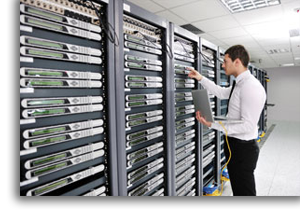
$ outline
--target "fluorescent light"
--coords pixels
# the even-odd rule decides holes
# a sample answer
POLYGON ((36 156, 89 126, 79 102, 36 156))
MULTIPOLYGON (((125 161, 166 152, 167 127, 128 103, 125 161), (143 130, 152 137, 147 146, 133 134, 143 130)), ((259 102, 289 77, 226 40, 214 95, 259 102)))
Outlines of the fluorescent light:
POLYGON ((281 64, 279 65, 285 67, 290 66, 294 66, 294 63, 289 63, 287 64, 281 64))
POLYGON ((300 57, 296 57, 293 59, 297 60, 300 60, 300 57))
POLYGON ((281 4, 280 0, 240 0, 220 0, 230 11, 231 13, 242 12, 242 11, 258 9, 264 7, 272 6, 281 4))

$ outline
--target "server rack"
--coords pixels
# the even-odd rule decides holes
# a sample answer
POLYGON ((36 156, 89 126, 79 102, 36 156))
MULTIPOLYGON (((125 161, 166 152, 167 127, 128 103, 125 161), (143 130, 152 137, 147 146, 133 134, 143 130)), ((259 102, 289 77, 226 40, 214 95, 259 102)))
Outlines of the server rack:
POLYGON ((174 55, 171 64, 171 72, 169 80, 171 81, 173 89, 170 91, 173 106, 169 113, 176 113, 171 115, 171 122, 169 128, 172 129, 171 144, 172 154, 171 161, 172 165, 171 169, 171 180, 174 180, 171 195, 180 196, 194 196, 200 194, 200 182, 201 184, 200 173, 201 169, 200 164, 201 154, 200 150, 202 142, 201 141, 201 133, 200 126, 195 117, 195 111, 191 91, 200 88, 199 83, 193 80, 188 77, 189 71, 187 67, 198 70, 200 66, 199 51, 199 37, 192 33, 172 23, 171 22, 170 27, 171 47, 174 55))
POLYGON ((124 196, 148 196, 146 195, 156 196, 169 195, 171 185, 169 177, 169 152, 170 144, 168 124, 170 115, 169 111, 171 104, 168 93, 170 87, 169 74, 169 63, 170 49, 166 47, 169 45, 169 38, 168 21, 152 14, 147 11, 128 2, 115 1, 115 24, 117 32, 120 36, 120 42, 116 49, 116 58, 117 62, 115 71, 116 77, 116 104, 118 151, 118 175, 119 195, 124 196))
MULTIPOLYGON (((230 84, 232 83, 231 79, 232 81, 231 77, 226 75, 225 71, 222 67, 222 65, 224 61, 225 51, 221 48, 219 46, 218 57, 218 66, 217 64, 218 70, 217 78, 218 84, 222 87, 230 87, 230 84)), ((220 151, 220 160, 219 158, 220 164, 220 170, 222 170, 226 163, 226 159, 225 154, 224 147, 226 147, 225 133, 217 131, 218 135, 218 136, 220 139, 220 147, 219 145, 220 151)), ((217 102, 217 115, 226 117, 228 106, 228 99, 222 99, 224 100, 218 99, 217 102)))
POLYGON ((113 127, 115 123, 114 110, 115 98, 110 96, 114 94, 114 73, 108 70, 114 68, 113 47, 99 26, 99 19, 95 12, 94 6, 100 13, 100 20, 105 19, 112 23, 112 5, 105 3, 107 1, 94 1, 93 4, 81 1, 61 0, 36 1, 20 0, 20 101, 21 105, 20 116, 20 194, 30 196, 49 195, 83 195, 88 196, 101 195, 117 195, 116 174, 116 167, 112 163, 116 162, 116 139, 113 127))
MULTIPOLYGON (((219 185, 220 181, 220 160, 219 162, 220 156, 220 149, 218 145, 220 145, 220 139, 217 134, 217 132, 212 129, 210 129, 201 125, 202 141, 202 146, 201 150, 202 156, 202 180, 203 182, 199 189, 203 190, 203 186, 204 187, 211 185, 219 185)), ((218 47, 215 45, 200 37, 200 46, 202 56, 201 63, 201 74, 211 80, 217 84, 218 83, 217 78, 217 59, 218 47)), ((209 94, 213 115, 217 114, 216 109, 217 111, 217 98, 213 95, 209 94)), ((202 190, 201 195, 204 194, 202 190)))

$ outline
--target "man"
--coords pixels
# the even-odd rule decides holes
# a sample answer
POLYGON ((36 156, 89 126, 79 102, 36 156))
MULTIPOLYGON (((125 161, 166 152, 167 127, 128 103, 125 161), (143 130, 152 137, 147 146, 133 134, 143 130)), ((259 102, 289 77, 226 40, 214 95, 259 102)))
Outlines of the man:
MULTIPOLYGON (((266 100, 266 94, 264 88, 260 83, 250 72, 247 68, 249 61, 249 55, 245 48, 240 45, 236 45, 229 48, 225 53, 225 57, 222 66, 228 76, 233 75, 236 79, 232 87, 225 88, 218 86, 195 70, 190 69, 189 77, 192 78, 197 79, 208 92, 221 99, 229 99, 227 117, 233 119, 241 119, 242 123, 236 123, 224 122, 224 125, 228 133, 228 139, 231 151, 231 159, 228 165, 228 170, 234 197, 235 196, 256 196, 256 192, 254 174, 259 153, 259 149, 256 140, 258 133, 258 121, 266 100)), ((200 112, 196 112, 196 120, 210 128, 215 129, 220 131, 224 131, 222 126, 218 123, 207 122, 200 112)), ((225 154, 228 161, 229 153, 227 146, 225 146, 225 154)))

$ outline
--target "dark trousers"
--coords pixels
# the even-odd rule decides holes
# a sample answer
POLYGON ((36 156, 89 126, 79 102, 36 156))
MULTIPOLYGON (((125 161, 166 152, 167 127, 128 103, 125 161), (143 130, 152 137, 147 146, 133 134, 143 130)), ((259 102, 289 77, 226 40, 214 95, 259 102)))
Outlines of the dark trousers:
MULTIPOLYGON (((227 167, 232 188, 234 196, 256 196, 255 180, 254 175, 254 170, 255 170, 259 154, 259 148, 256 140, 252 140, 248 142, 238 139, 232 137, 228 137, 228 141, 230 146, 231 152, 231 159, 227 167)), ((229 150, 225 141, 224 148, 227 161, 229 157, 229 150)))

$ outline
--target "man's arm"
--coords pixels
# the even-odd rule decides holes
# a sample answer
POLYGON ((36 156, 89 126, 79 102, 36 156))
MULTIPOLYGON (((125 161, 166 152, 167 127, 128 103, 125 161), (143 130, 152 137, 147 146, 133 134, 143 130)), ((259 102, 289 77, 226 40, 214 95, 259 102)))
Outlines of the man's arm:
MULTIPOLYGON (((241 90, 241 95, 240 93, 241 99, 241 117, 242 123, 230 123, 230 121, 226 123, 227 122, 224 123, 225 127, 228 132, 228 135, 246 133, 256 128, 260 115, 266 99, 266 95, 264 91, 263 91, 258 87, 246 87, 241 90)), ((218 123, 211 123, 211 128, 221 131, 223 131, 223 127, 218 123)))
POLYGON ((233 87, 224 88, 226 87, 221 87, 217 85, 213 82, 200 74, 200 73, 193 69, 190 69, 189 67, 190 72, 188 76, 191 78, 198 80, 202 85, 204 88, 208 90, 208 92, 212 94, 221 99, 228 99, 230 94, 231 88, 233 87))

